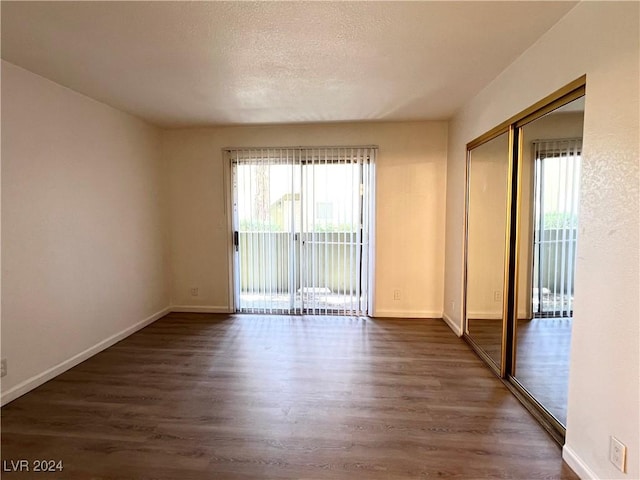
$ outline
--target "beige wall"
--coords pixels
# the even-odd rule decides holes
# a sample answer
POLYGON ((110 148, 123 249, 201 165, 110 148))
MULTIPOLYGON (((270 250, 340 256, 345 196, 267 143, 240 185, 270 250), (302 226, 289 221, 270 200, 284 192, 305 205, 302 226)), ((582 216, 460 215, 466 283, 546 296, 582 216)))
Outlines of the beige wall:
POLYGON ((640 6, 637 2, 581 2, 461 110, 450 123, 447 193, 445 312, 457 330, 461 327, 460 303, 462 296, 462 227, 464 208, 464 164, 466 143, 571 81, 586 73, 587 77, 576 288, 570 374, 567 440, 563 454, 585 478, 640 478, 639 453, 640 370, 639 253, 638 183, 639 173, 639 30, 640 6), (628 446, 628 474, 621 474, 608 460, 609 435, 614 435, 628 446))
POLYGON ((173 279, 171 304, 229 309, 227 241, 228 236, 221 148, 227 146, 349 144, 378 144, 376 314, 381 315, 438 316, 443 307, 455 330, 461 327, 465 143, 586 72, 588 77, 585 121, 580 236, 565 456, 582 475, 603 478, 639 478, 639 323, 638 120, 638 23, 639 3, 582 2, 470 102, 450 121, 448 143, 446 122, 384 123, 221 128, 165 131, 162 135, 164 169, 159 162, 160 133, 145 123, 2 61, 2 357, 8 359, 9 374, 2 381, 3 402, 25 387, 44 380, 163 311, 169 304, 169 278, 173 279), (628 446, 628 475, 617 472, 607 459, 609 435, 615 435, 628 446), (166 228, 171 231, 172 272, 167 275, 166 228), (168 173, 167 203, 163 204, 163 172, 168 173), (192 285, 200 287, 200 297, 188 296, 192 285), (394 289, 402 290, 402 300, 393 301, 394 289), (446 257, 444 239, 446 206, 446 257))
POLYGON ((228 246, 229 234, 225 198, 222 147, 325 145, 356 145, 375 144, 380 147, 377 163, 376 270, 376 291, 375 314, 379 316, 441 316, 443 294, 445 191, 447 128, 446 122, 412 122, 408 123, 371 123, 190 129, 168 130, 164 132, 164 151, 170 178, 170 195, 173 295, 173 305, 225 312, 230 308, 228 246), (199 287, 199 297, 190 296, 190 287, 199 287), (394 300, 393 292, 401 289, 401 300, 394 300))
POLYGON ((169 305, 169 295, 166 229, 161 202, 161 164, 159 131, 141 121, 3 61, 2 74, 2 357, 8 359, 8 375, 2 379, 3 404, 111 343, 120 334, 129 333, 169 305))
POLYGON ((468 253, 467 266, 467 318, 472 319, 503 319, 503 305, 502 296, 504 285, 505 236, 507 213, 507 198, 509 155, 509 139, 506 133, 472 150, 470 157, 469 180, 468 253))

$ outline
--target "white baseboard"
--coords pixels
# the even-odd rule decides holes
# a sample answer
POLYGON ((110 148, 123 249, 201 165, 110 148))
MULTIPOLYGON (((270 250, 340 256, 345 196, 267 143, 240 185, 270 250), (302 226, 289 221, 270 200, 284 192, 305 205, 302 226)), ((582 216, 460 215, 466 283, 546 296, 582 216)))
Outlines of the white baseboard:
POLYGON ((391 310, 375 310, 372 316, 375 318, 431 318, 438 319, 442 318, 442 311, 415 311, 397 310, 399 311, 391 310))
POLYGON ((170 312, 187 313, 233 313, 233 310, 226 306, 204 306, 182 305, 174 305, 170 307, 170 312))
POLYGON ((172 310, 168 307, 155 313, 143 320, 113 335, 89 348, 58 364, 16 385, 1 395, 0 404, 3 406, 30 391, 68 370, 98 353, 102 351, 150 324, 169 313, 172 310))
POLYGON ((442 317, 445 322, 458 337, 461 337, 463 333, 462 328, 450 317, 444 312, 442 317))
POLYGON ((578 476, 582 480, 598 480, 598 477, 588 466, 575 452, 572 448, 565 444, 562 450, 562 458, 569 466, 578 476))
POLYGON ((467 318, 471 319, 480 320, 502 320, 502 313, 486 312, 468 312, 467 318))

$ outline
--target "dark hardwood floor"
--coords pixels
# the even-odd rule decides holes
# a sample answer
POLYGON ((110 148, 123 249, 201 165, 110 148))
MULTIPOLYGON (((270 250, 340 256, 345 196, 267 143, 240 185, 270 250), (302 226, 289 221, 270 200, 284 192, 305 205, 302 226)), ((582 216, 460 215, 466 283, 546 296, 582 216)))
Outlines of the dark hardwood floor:
POLYGON ((571 318, 541 318, 530 320, 518 321, 518 353, 516 359, 516 377, 523 386, 565 426, 567 419, 568 387, 571 337, 571 318))
MULTIPOLYGON (((536 318, 531 320, 523 319, 518 320, 516 365, 515 376, 522 385, 548 410, 564 425, 566 426, 571 335, 572 318, 536 318)), ((474 340, 494 359, 500 358, 502 328, 501 321, 472 319, 470 323, 469 330, 474 340)))
POLYGON ((380 320, 344 317, 307 317, 191 314, 171 314, 2 408, 2 460, 62 460, 64 471, 53 474, 3 473, 7 478, 114 479, 419 479, 440 478, 577 479, 562 460, 559 447, 460 338, 458 339, 441 320, 380 320))

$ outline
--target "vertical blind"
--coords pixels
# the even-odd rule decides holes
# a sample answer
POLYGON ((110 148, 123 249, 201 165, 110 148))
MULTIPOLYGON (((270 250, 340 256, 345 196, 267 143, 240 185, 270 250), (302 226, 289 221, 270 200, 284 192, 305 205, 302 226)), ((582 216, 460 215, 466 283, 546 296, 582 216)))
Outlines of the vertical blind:
POLYGON ((247 148, 226 150, 233 171, 233 217, 235 254, 234 270, 236 310, 249 313, 298 313, 359 315, 368 313, 370 303, 371 237, 373 221, 374 176, 376 147, 327 147, 247 148))
POLYGON ((573 307, 574 279, 577 237, 579 194, 579 185, 582 143, 582 139, 558 139, 533 141, 535 160, 535 211, 533 293, 534 315, 567 317, 572 315, 573 307))

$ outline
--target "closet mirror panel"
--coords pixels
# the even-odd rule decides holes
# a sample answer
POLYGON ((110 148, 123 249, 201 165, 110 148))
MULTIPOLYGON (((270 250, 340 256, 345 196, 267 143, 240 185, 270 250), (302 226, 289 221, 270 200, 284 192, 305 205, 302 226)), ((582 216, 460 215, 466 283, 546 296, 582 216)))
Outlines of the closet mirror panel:
POLYGON ((465 333, 471 340, 495 365, 499 371, 501 367, 504 341, 504 317, 505 263, 509 173, 509 135, 507 130, 496 137, 468 151, 467 178, 467 210, 465 316, 465 333))
POLYGON ((519 133, 521 140, 521 171, 517 310, 515 379, 562 425, 566 425, 566 417, 571 331, 572 327, 576 250, 578 239, 578 206, 585 97, 581 97, 521 127, 519 133))

